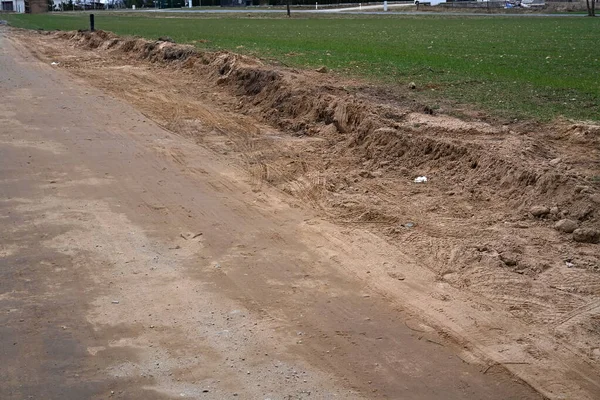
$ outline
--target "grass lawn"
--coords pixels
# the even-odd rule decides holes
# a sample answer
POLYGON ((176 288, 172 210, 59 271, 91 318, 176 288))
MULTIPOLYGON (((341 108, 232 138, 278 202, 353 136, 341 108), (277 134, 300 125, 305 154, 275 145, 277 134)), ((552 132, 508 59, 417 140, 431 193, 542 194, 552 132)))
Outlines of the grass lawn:
MULTIPOLYGON (((414 81, 423 90, 419 94, 433 105, 442 100, 474 105, 500 117, 550 120, 561 115, 569 118, 600 121, 600 18, 560 18, 419 16, 296 16, 290 19, 275 15, 238 16, 177 14, 143 15, 96 12, 96 27, 120 34, 137 35, 152 39, 167 35, 182 43, 192 43, 201 48, 226 49, 280 61, 288 65, 313 68, 325 65, 336 72, 363 77, 388 85, 403 85, 414 81)), ((1 17, 16 27, 71 30, 87 28, 88 13, 56 14, 42 15, 6 15, 1 17)))

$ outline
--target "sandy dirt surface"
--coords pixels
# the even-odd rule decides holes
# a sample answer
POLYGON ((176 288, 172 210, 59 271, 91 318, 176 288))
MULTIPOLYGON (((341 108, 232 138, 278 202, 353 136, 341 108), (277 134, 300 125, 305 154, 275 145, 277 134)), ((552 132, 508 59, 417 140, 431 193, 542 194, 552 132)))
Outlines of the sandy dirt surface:
POLYGON ((0 130, 1 238, 2 398, 107 398, 313 398, 562 398, 595 399, 600 392, 598 244, 592 243, 598 224, 598 186, 586 177, 598 175, 598 127, 563 123, 546 133, 546 127, 510 126, 425 113, 428 107, 321 74, 277 69, 228 53, 198 55, 190 48, 103 35, 67 34, 49 35, 4 30, 0 39, 0 88, 3 94, 0 130), (569 219, 584 232, 565 233, 552 228, 559 219, 569 219), (428 175, 428 184, 411 183, 416 175, 428 175))

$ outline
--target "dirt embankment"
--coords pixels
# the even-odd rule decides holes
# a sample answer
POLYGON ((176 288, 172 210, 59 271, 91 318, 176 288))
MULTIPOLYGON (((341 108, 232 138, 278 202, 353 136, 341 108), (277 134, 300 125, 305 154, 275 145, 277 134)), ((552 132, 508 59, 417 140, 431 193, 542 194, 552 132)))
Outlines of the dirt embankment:
POLYGON ((111 50, 155 62, 177 63, 180 68, 191 70, 214 81, 239 99, 237 110, 259 118, 295 136, 324 139, 331 154, 360 160, 362 168, 358 175, 364 178, 372 178, 373 173, 385 177, 398 172, 408 178, 429 173, 435 180, 469 193, 471 198, 491 201, 492 196, 502 199, 509 213, 519 216, 530 211, 533 206, 546 205, 550 210, 537 212, 535 216, 553 220, 568 216, 584 228, 600 228, 599 201, 600 173, 594 152, 600 147, 600 126, 564 123, 553 126, 523 127, 495 126, 480 122, 467 122, 444 116, 435 116, 425 105, 395 104, 393 100, 377 98, 378 92, 361 93, 360 88, 335 85, 335 79, 320 79, 319 74, 272 68, 257 60, 226 52, 213 53, 199 52, 192 46, 177 45, 167 42, 120 37, 101 31, 94 34, 85 32, 57 34, 90 49, 111 50))
POLYGON ((226 52, 201 52, 193 47, 164 42, 120 37, 104 32, 60 32, 45 36, 45 56, 60 60, 62 66, 133 103, 169 129, 189 137, 244 165, 256 178, 257 188, 265 181, 317 208, 325 215, 341 223, 369 228, 380 234, 438 274, 440 281, 483 296, 499 307, 566 344, 592 366, 600 360, 600 126, 559 121, 550 125, 529 124, 499 125, 479 120, 463 120, 435 113, 423 105, 356 82, 316 72, 273 67, 254 59, 226 52), (67 41, 82 51, 75 56, 65 56, 60 48, 67 41), (427 184, 412 183, 416 176, 428 176, 427 184))

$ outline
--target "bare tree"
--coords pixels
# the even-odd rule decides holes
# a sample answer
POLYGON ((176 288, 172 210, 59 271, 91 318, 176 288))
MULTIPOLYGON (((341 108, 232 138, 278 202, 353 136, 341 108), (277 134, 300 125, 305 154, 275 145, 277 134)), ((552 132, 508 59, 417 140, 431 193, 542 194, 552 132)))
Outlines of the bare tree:
POLYGON ((595 15, 595 6, 596 0, 586 0, 586 4, 588 13, 588 16, 594 17, 595 15))

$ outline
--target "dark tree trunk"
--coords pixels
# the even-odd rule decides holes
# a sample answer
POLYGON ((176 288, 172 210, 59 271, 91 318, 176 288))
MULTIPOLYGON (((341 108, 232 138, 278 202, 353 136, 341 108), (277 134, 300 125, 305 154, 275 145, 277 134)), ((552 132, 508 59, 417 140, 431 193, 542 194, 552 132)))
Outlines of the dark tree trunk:
POLYGON ((291 16, 290 7, 290 0, 288 0, 286 1, 287 9, 287 16, 289 17, 291 16))
POLYGON ((588 13, 588 16, 595 16, 595 4, 596 0, 586 0, 586 4, 588 13))

